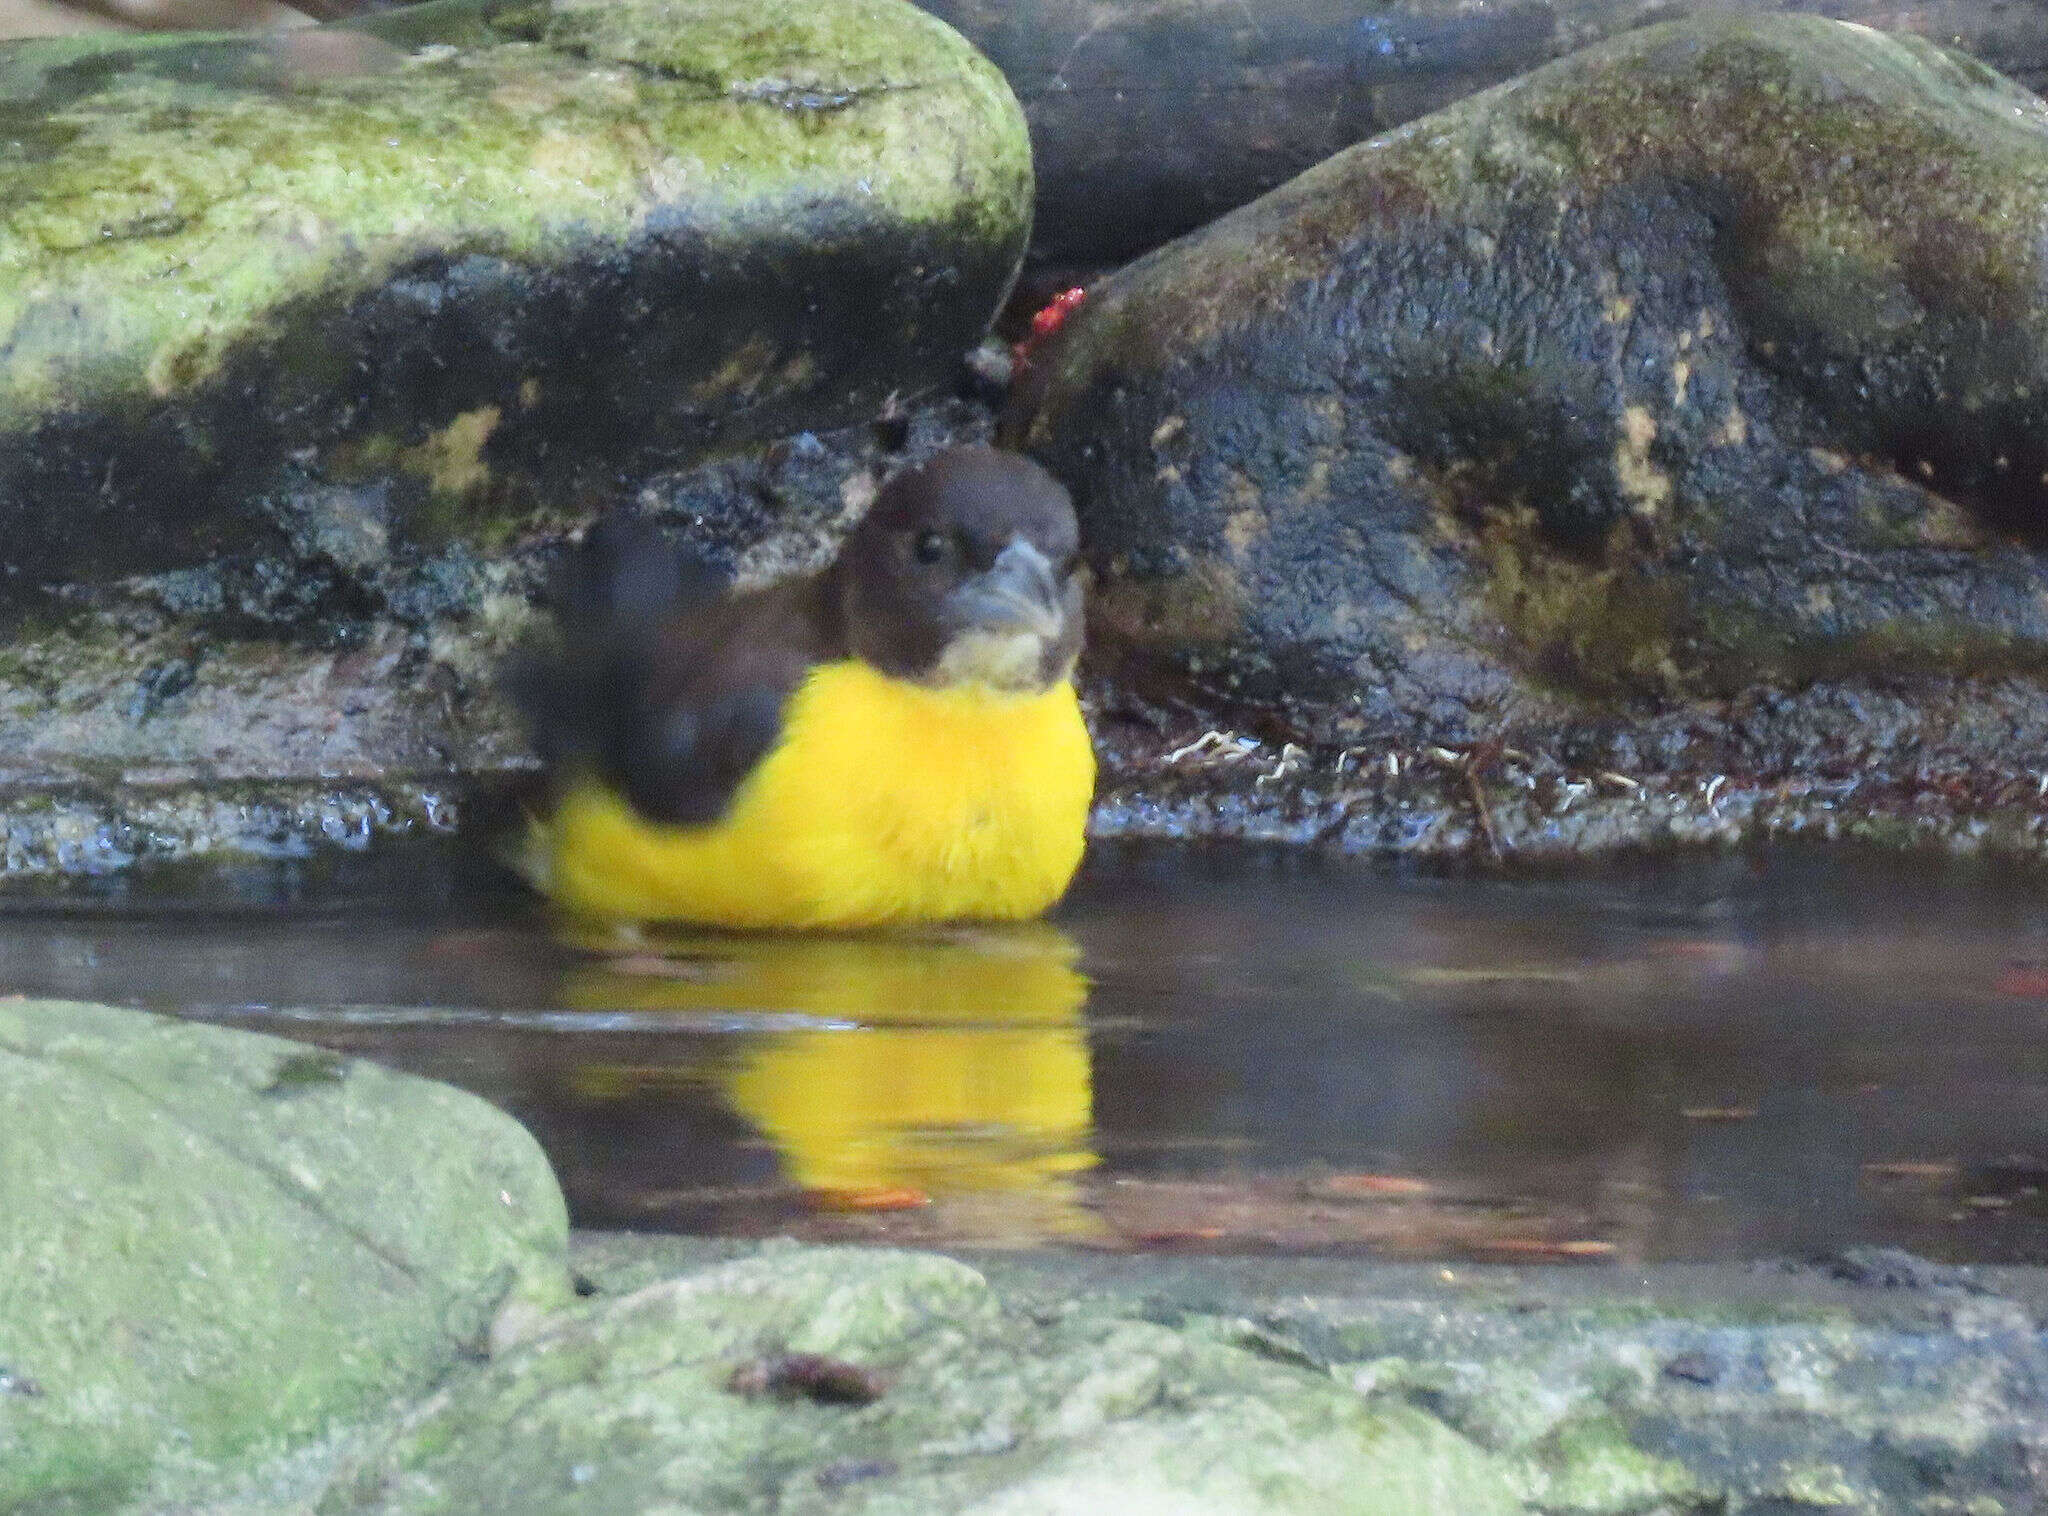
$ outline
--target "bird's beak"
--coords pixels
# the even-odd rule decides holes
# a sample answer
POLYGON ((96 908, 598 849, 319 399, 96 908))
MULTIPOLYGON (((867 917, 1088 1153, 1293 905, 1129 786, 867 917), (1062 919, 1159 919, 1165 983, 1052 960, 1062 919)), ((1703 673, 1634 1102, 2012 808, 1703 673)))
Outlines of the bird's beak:
POLYGON ((1061 636, 1066 616, 1066 593, 1052 564, 1037 547, 1020 537, 1013 537, 997 556, 990 568, 962 585, 952 597, 952 607, 961 629, 1006 633, 1027 633, 1049 642, 1061 636))

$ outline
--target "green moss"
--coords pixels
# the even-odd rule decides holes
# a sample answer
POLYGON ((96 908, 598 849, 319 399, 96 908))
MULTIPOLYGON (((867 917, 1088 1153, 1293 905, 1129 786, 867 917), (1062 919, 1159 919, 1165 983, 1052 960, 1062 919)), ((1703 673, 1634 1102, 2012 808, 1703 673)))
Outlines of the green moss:
POLYGON ((280 1059, 269 1084, 263 1088, 266 1094, 285 1094, 310 1087, 338 1083, 346 1076, 347 1064, 340 1055, 324 1050, 287 1055, 280 1059))
POLYGON ((544 1159, 526 1132, 479 1100, 427 1082, 356 1065, 348 1078, 301 1081, 281 1100, 277 1081, 305 1052, 286 1041, 89 1005, 18 1000, 0 1007, 0 1084, 10 1162, 0 1174, 0 1320, 6 1323, 8 1358, 43 1385, 42 1395, 0 1397, 0 1442, 24 1455, 0 1459, 0 1509, 63 1509, 65 1498, 145 1469, 164 1455, 211 1461, 319 1435, 335 1417, 379 1410, 442 1375, 508 1296, 550 1307, 566 1302, 565 1211, 544 1159))
POLYGON ((307 40, 203 39, 169 46, 40 41, 0 49, 0 174, 0 200, 11 212, 0 242, 0 427, 57 402, 129 387, 138 371, 159 397, 190 390, 282 303, 318 290, 363 288, 424 253, 553 263, 575 248, 630 239, 662 205, 679 204, 736 237, 855 184, 869 209, 914 225, 949 224, 968 213, 1009 234, 1028 214, 1030 162, 1021 114, 995 70, 938 22, 895 0, 764 6, 731 0, 567 0, 541 12, 536 40, 474 45, 475 10, 445 11, 452 43, 435 47, 417 19, 406 41, 421 50, 332 60, 307 40))
POLYGON ((1923 300, 2026 311, 2039 251, 2026 227, 2048 190, 2048 159, 2041 153, 2042 103, 1993 73, 1915 38, 1896 37, 1795 14, 1759 25, 1732 18, 1647 30, 1610 47, 1601 68, 1574 59, 1536 74, 1507 110, 1467 107, 1465 124, 1495 153, 1504 138, 1565 156, 1564 171, 1582 193, 1625 181, 1642 170, 1645 152, 1657 155, 1659 170, 1731 188, 1737 214, 1760 231, 1761 262, 1744 274, 1764 280, 1778 299, 1834 332, 1875 340, 1909 329, 1923 300))
POLYGON ((1528 1504, 1546 1512, 1570 1512, 1577 1516, 1618 1516, 1698 1502, 1706 1505, 1714 1495, 1678 1460, 1645 1452, 1633 1444, 1619 1422, 1610 1415, 1578 1417, 1557 1428, 1532 1450, 1534 1455, 1523 1471, 1528 1504))
POLYGON ((1700 678, 1708 686, 1733 688, 1763 680, 1797 682, 1853 676, 1878 671, 1896 675, 1925 674, 1988 677, 2014 674, 2038 677, 2048 672, 2048 652, 2039 643, 1950 617, 1896 618, 1832 636, 1815 627, 1764 615, 1759 610, 1722 603, 1699 610, 1700 678))
POLYGON ((1489 608, 1508 628, 1510 648, 1531 662, 1526 671, 1535 682, 1561 687, 1579 695, 1616 696, 1673 688, 1682 678, 1674 659, 1674 627, 1684 608, 1678 593, 1632 564, 1589 563, 1560 554, 1540 538, 1532 511, 1494 512, 1481 531, 1480 546, 1487 565, 1486 583, 1489 608))
MULTIPOLYGON (((1554 190, 1583 204, 1608 189, 1645 180, 1698 185, 1729 203, 1746 261, 1728 273, 1768 309, 1830 333, 1914 340, 1921 311, 2002 312, 2048 338, 2032 293, 2038 280, 2037 208, 2048 199, 2048 106, 2009 81, 1926 42, 1803 14, 1702 16, 1640 29, 1540 69, 1328 160, 1181 245, 1210 247, 1210 258, 1154 256, 1187 318, 1158 340, 1182 351, 1222 313, 1256 308, 1293 283, 1303 265, 1379 222, 1396 229, 1422 214, 1482 230, 1554 190)), ((1142 319, 1142 265, 1120 277, 1102 298, 1142 319)), ((1071 348, 1053 392, 1069 390, 1085 356, 1071 348)), ((1123 343, 1092 317, 1105 342, 1123 343)), ((2028 374, 1992 376, 2022 386, 2028 374)), ((1051 426, 1035 420, 1034 441, 1051 426)))
POLYGON ((450 1380, 446 1393, 369 1456, 324 1502, 323 1511, 393 1510, 392 1489, 439 1489, 480 1510, 568 1512, 677 1508, 748 1512, 849 1509, 877 1516, 951 1510, 1100 1510, 1133 1495, 1157 1510, 1396 1514, 1451 1508, 1475 1516, 1515 1509, 1502 1466, 1421 1410, 1395 1402, 1368 1405, 1327 1378, 1189 1333, 1086 1308, 1042 1318, 1008 1308, 976 1274, 951 1261, 877 1250, 770 1251, 565 1313, 551 1332, 450 1380), (872 1408, 828 1411, 728 1393, 723 1386, 732 1368, 766 1348, 839 1356, 889 1373, 895 1387, 872 1408), (875 1470, 850 1491, 820 1493, 818 1471, 855 1459, 875 1470))
POLYGON ((1841 1467, 1833 1464, 1811 1464, 1787 1469, 1776 1483, 1774 1492, 1789 1501, 1823 1510, 1849 1508, 1865 1510, 1870 1508, 1869 1492, 1859 1490, 1850 1483, 1841 1467))
POLYGON ((1821 672, 1827 672, 1830 661, 1850 671, 1880 669, 1908 672, 1944 672, 1962 675, 1993 676, 2006 673, 2041 674, 2048 671, 2048 650, 2029 640, 2003 636, 1993 630, 1954 619, 1938 617, 1884 622, 1846 640, 1830 660, 1828 648, 1817 649, 1809 662, 1821 672))

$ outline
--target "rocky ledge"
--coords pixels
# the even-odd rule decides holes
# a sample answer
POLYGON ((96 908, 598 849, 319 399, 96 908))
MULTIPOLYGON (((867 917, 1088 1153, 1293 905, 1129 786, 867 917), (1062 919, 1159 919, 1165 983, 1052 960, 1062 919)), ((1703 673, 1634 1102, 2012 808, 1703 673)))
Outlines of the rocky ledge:
POLYGON ((221 1516, 414 1512, 827 1511, 1060 1515, 1105 1509, 1249 1516, 1322 1513, 1722 1511, 2024 1512, 2048 1501, 2048 1283, 2039 1269, 1958 1270, 1879 1250, 1790 1265, 1551 1269, 1015 1252, 976 1256, 565 1233, 560 1195, 527 1133, 471 1096, 272 1038, 92 1006, 13 1000, 0 1010, 0 1491, 7 1510, 221 1516))
MULTIPOLYGON (((2035 229, 2048 212, 2048 105, 1957 52, 1807 15, 1714 15, 1630 32, 1368 141, 1111 277, 1024 364, 1001 427, 1075 488, 1097 581, 1085 692, 1106 766, 1097 835, 1264 838, 1374 853, 1508 859, 1801 834, 2039 859, 2048 836, 2047 271, 2035 229)), ((667 8, 443 4, 300 41, 63 42, 0 51, 9 95, 0 163, 31 195, 0 246, 24 271, 0 348, 0 522, 0 870, 57 878, 214 854, 292 856, 404 837, 482 836, 484 804, 532 761, 494 682, 562 540, 600 509, 649 512, 743 579, 816 563, 889 469, 989 429, 1007 354, 959 369, 1013 277, 1030 205, 1021 116, 988 65, 928 15, 849 0, 759 27, 724 0, 667 8), (327 118, 390 118, 392 136, 334 136, 327 118), (104 187, 50 198, 66 173, 104 187)))

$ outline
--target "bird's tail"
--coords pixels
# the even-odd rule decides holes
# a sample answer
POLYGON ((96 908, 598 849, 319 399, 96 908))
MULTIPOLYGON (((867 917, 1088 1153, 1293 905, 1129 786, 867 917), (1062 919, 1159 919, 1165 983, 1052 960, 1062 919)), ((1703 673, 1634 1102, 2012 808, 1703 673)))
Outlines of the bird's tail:
POLYGON ((552 613, 552 635, 537 639, 512 657, 504 676, 505 690, 524 718, 538 754, 551 771, 603 761, 615 746, 616 728, 644 674, 642 662, 656 626, 667 619, 717 599, 726 590, 726 576, 674 540, 655 523, 633 516, 608 516, 594 522, 552 575, 545 598, 552 613))

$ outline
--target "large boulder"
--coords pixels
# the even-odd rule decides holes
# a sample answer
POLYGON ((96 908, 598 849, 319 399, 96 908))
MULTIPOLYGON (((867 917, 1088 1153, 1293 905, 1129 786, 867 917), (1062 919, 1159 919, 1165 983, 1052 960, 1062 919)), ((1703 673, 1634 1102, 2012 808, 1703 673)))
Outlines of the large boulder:
POLYGON ((928 453, 952 427, 914 397, 952 384, 1012 281, 1030 220, 1031 167, 1022 116, 999 75, 953 32, 901 0, 749 5, 733 0, 443 0, 352 25, 261 37, 75 39, 0 47, 0 531, 0 875, 89 872, 199 852, 282 853, 453 829, 465 779, 530 762, 518 724, 492 691, 555 541, 599 508, 646 508, 680 521, 721 565, 773 569, 809 552, 848 509, 841 486, 886 461, 866 425, 896 394, 913 400, 908 455, 928 453))
POLYGON ((409 547, 503 538, 511 522, 608 498, 651 468, 712 446, 852 420, 891 392, 932 384, 980 336, 1015 272, 1029 223, 1031 168, 1022 118, 1000 76, 947 27, 898 0, 751 5, 737 0, 446 0, 356 27, 183 41, 66 39, 0 47, 0 271, 0 587, 173 567, 232 553, 324 558, 356 570, 409 547))
POLYGON ((2042 1498, 2044 1351, 2039 1270, 1953 1270, 1887 1250, 1853 1250, 1806 1268, 1671 1265, 1639 1271, 1363 1266, 1355 1259, 1234 1259, 996 1251, 968 1266, 933 1255, 619 1235, 579 1237, 576 1258, 600 1295, 486 1366, 465 1367, 397 1426, 373 1432, 338 1458, 317 1508, 326 1516, 363 1512, 843 1512, 877 1516, 1081 1516, 1105 1510, 1199 1516, 1527 1512, 1579 1516, 1668 1511, 1909 1513, 2035 1509, 2042 1498))
POLYGON ((273 1453, 424 1390, 460 1358, 485 1346, 494 1322, 527 1319, 568 1297, 564 1203, 538 1146, 513 1120, 460 1091, 272 1038, 89 1005, 0 1001, 0 1510, 106 1511, 165 1474, 273 1453))
POLYGON ((1010 421, 1012 434, 1074 488, 1098 576, 1097 650, 1166 697, 1200 702, 1290 738, 1341 744, 1560 744, 1620 717, 1630 744, 1564 755, 1582 765, 1740 775, 1915 761, 1933 746, 2021 767, 2046 733, 2035 677, 2048 667, 2048 245, 2048 106, 1959 54, 1811 16, 1748 16, 1656 26, 1599 46, 1353 149, 1106 281, 1039 358, 1010 421), (1899 706, 1868 712, 1743 705, 1756 691, 1862 679, 1868 701, 1919 675, 1899 706))
POLYGON ((554 1516, 640 1511, 939 1513, 1027 1516, 1119 1509, 1198 1516, 1281 1516, 1344 1510, 1372 1516, 1452 1509, 1473 1516, 1518 1509, 1504 1467, 1411 1405, 1371 1406, 1329 1377, 1230 1343, 1109 1312, 1038 1314, 1008 1306, 975 1270, 938 1256, 844 1249, 777 1250, 659 1283, 557 1325, 455 1382, 336 1479, 319 1507, 324 1516, 457 1510, 554 1516))
MULTIPOLYGON (((1006 76, 1029 118, 1036 162, 1037 204, 1030 259, 1053 270, 1128 260, 1254 198, 1337 151, 1569 53, 1646 24, 1719 11, 1808 10, 1805 0, 1534 0, 1475 5, 1466 0, 919 0, 982 49, 1006 76)), ((1826 15, 1951 44, 2038 91, 2048 78, 2048 11, 1994 0, 1828 0, 1826 15)))

